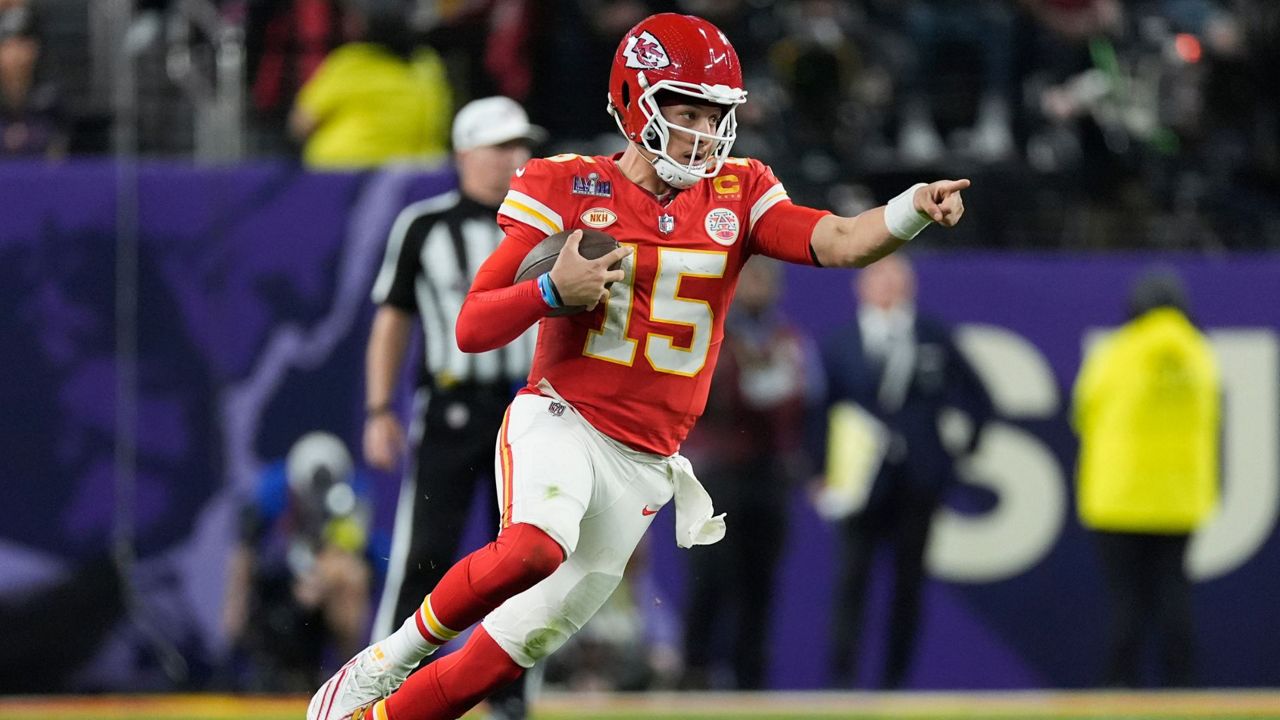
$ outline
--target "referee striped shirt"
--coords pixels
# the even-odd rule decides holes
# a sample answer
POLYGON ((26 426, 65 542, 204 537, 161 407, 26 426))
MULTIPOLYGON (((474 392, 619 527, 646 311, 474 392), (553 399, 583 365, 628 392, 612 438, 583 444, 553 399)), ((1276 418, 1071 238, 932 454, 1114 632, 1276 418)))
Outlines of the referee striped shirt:
POLYGON ((504 236, 496 221, 496 208, 486 207, 454 191, 414 203, 403 210, 392 227, 384 259, 371 294, 376 304, 392 306, 420 317, 425 345, 420 385, 431 387, 448 386, 459 382, 512 383, 525 380, 530 367, 537 330, 532 329, 502 348, 479 354, 467 354, 458 349, 455 337, 456 318, 473 279, 481 264, 495 249, 504 236))

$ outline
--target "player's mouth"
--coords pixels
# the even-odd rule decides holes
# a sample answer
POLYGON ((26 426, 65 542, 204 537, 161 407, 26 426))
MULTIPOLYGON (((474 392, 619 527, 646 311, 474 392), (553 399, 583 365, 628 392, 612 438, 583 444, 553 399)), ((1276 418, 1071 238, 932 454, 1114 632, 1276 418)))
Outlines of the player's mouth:
POLYGON ((703 167, 706 163, 706 158, 705 154, 696 158, 695 157, 693 151, 682 154, 681 159, 684 164, 689 167, 703 167))

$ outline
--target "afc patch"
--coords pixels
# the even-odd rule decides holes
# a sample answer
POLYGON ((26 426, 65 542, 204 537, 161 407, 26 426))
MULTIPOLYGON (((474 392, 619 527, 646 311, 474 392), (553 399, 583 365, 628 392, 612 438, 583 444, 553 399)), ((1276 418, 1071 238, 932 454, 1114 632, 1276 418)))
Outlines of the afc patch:
POLYGON ((655 36, 647 30, 628 38, 623 54, 626 59, 626 67, 640 70, 664 68, 672 64, 665 49, 655 36))
POLYGON ((732 174, 716 177, 711 181, 718 200, 741 200, 742 196, 741 189, 741 184, 738 176, 732 174))
POLYGON ((548 410, 550 414, 556 417, 562 417, 566 409, 565 405, 557 401, 553 401, 548 405, 548 410))
POLYGON ((573 176, 572 187, 572 194, 596 197, 612 197, 612 181, 601 180, 599 174, 592 172, 585 177, 577 176, 573 176))
POLYGON ((705 228, 708 235, 713 241, 724 246, 731 246, 739 237, 739 220, 735 213, 726 208, 715 208, 708 213, 705 220, 705 228))
POLYGON ((610 226, 618 220, 616 214, 607 208, 599 207, 593 207, 584 212, 580 217, 581 221, 588 226, 593 228, 600 229, 610 226))

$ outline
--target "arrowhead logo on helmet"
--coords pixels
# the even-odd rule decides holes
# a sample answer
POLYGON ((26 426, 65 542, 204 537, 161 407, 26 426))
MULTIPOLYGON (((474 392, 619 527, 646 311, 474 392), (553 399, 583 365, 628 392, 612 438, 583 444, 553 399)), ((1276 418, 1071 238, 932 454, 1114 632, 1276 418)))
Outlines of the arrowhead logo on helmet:
POLYGON ((666 50, 658 40, 649 31, 643 31, 639 34, 629 37, 623 50, 623 54, 626 59, 626 66, 635 69, 660 69, 669 66, 671 62, 666 50))

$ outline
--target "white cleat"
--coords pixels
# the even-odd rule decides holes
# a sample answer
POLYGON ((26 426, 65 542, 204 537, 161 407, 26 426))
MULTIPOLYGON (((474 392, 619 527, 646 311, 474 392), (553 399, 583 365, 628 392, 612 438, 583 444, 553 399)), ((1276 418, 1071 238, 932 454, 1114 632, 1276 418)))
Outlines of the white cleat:
POLYGON ((385 655, 380 644, 375 644, 360 652, 319 688, 310 701, 306 716, 307 720, 347 720, 377 701, 388 696, 401 685, 412 670, 413 666, 395 663, 385 655))

